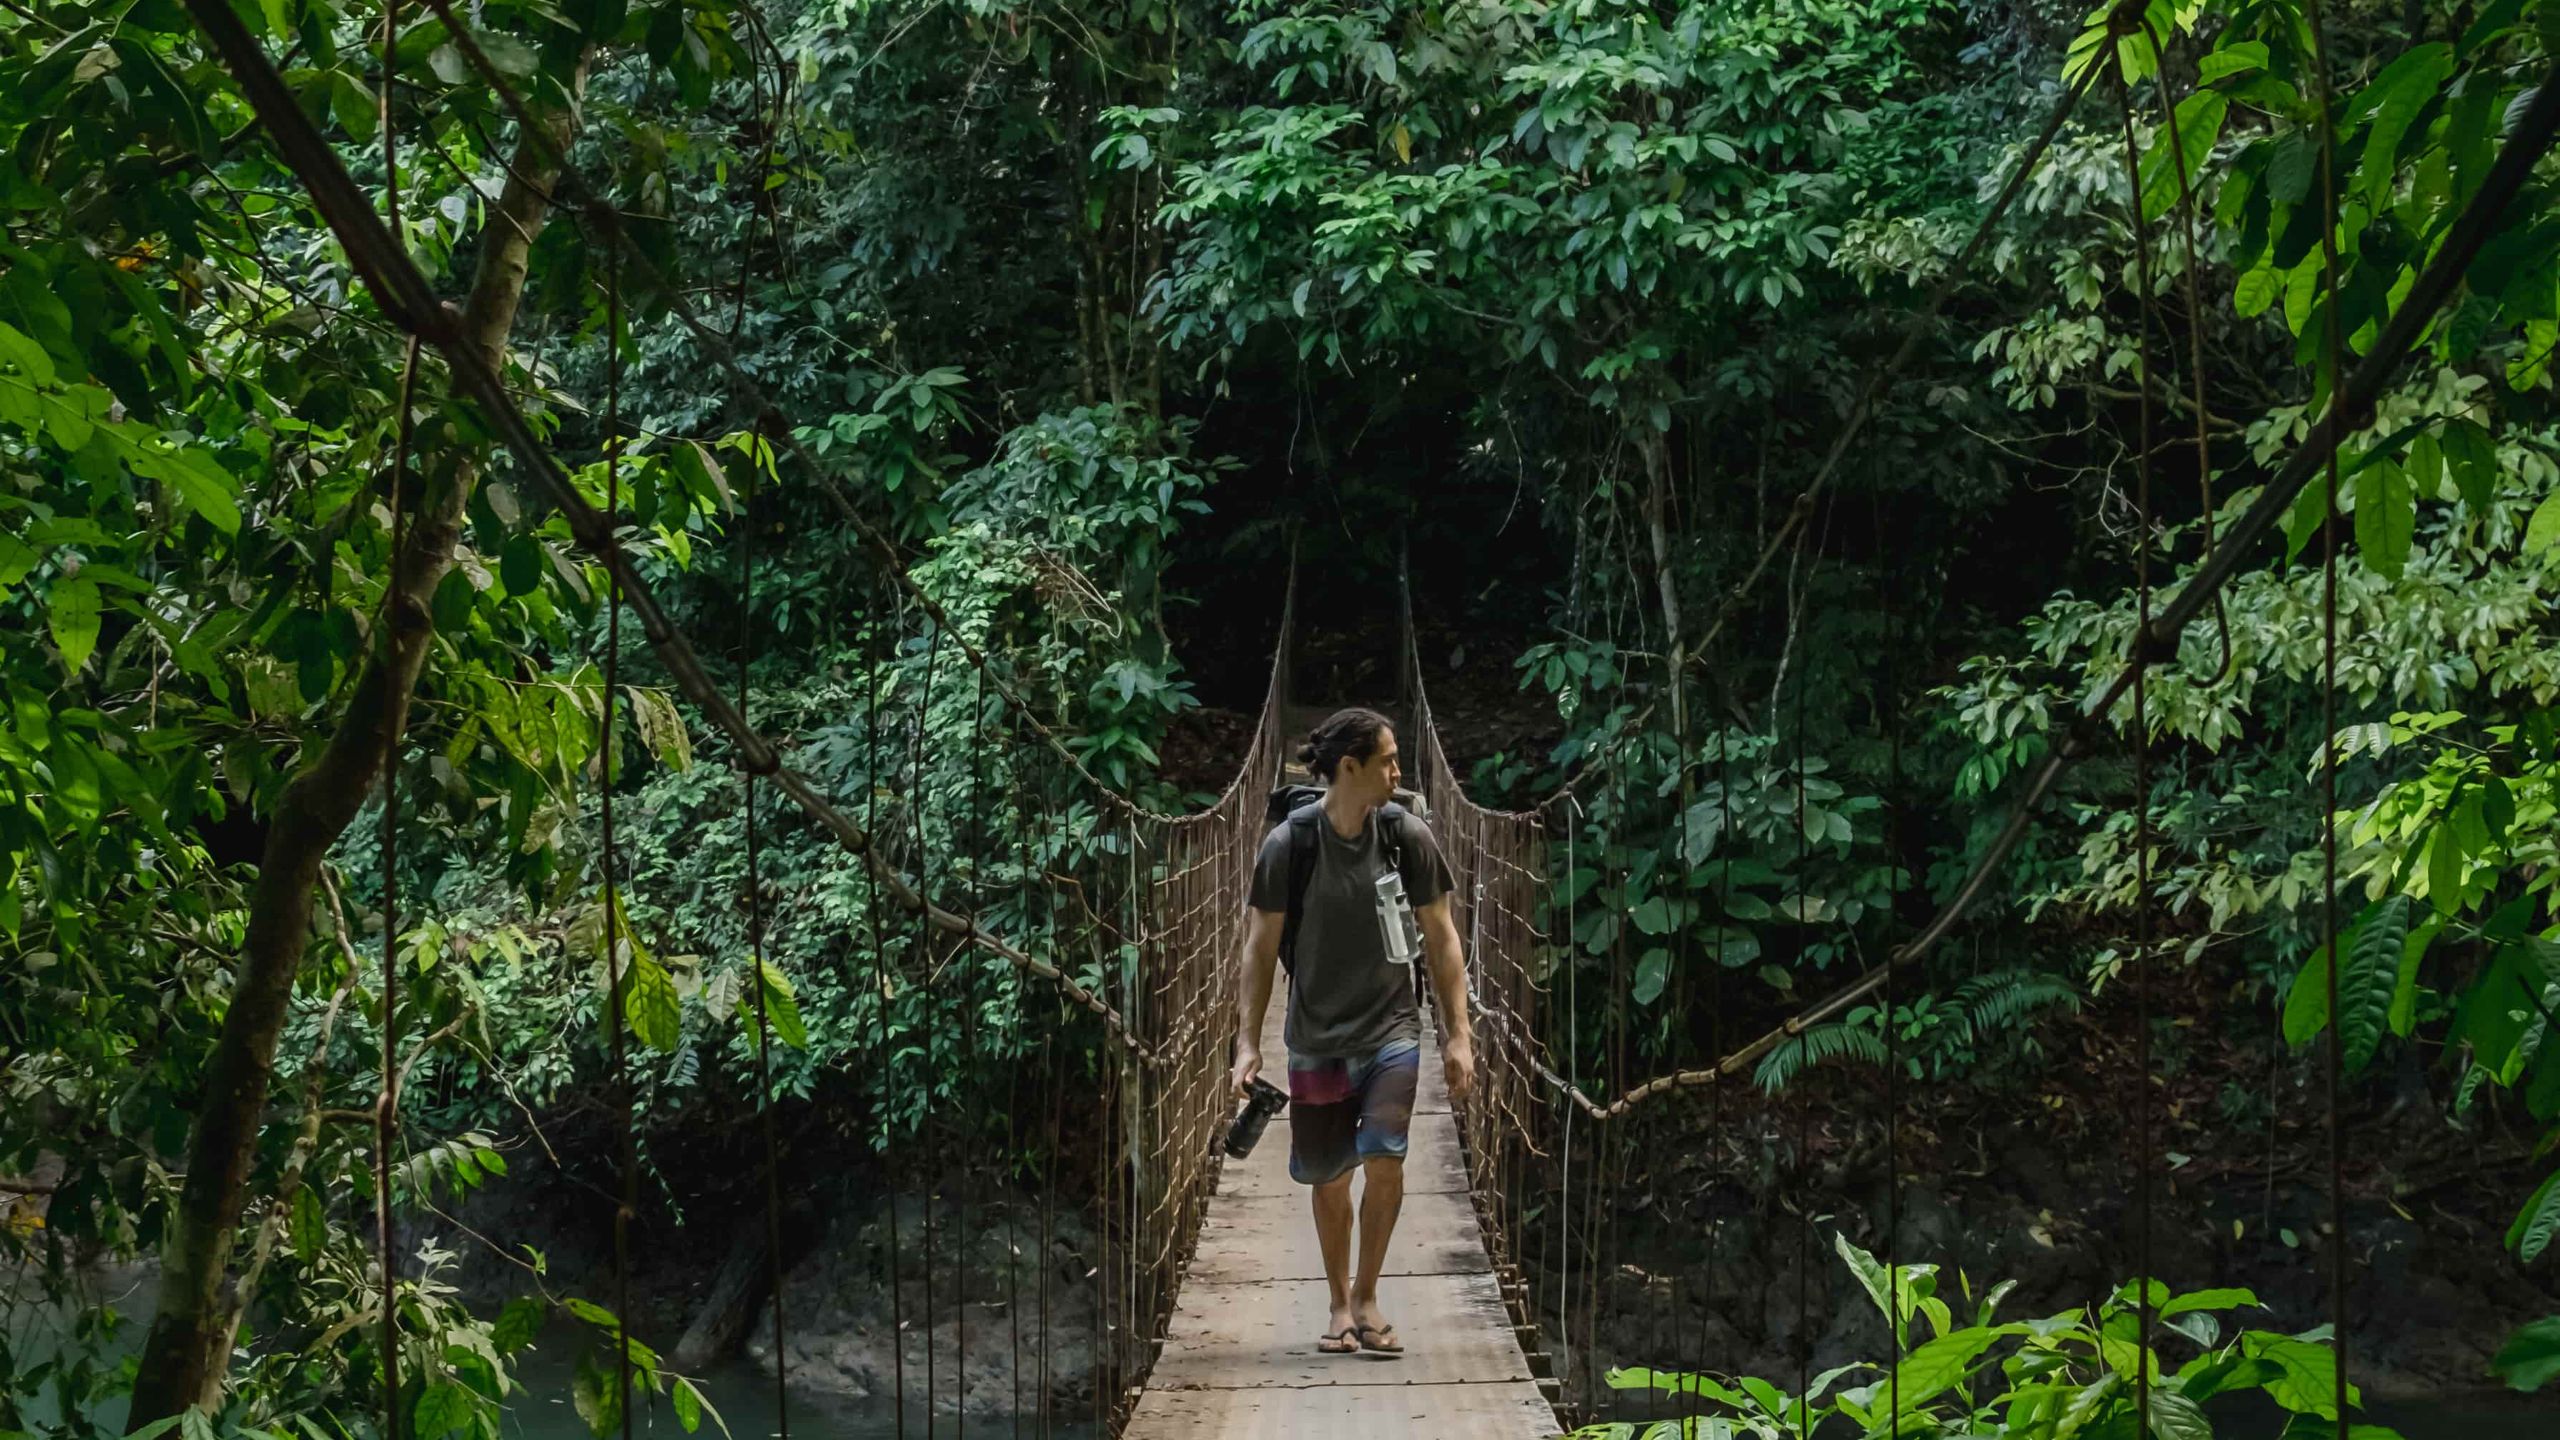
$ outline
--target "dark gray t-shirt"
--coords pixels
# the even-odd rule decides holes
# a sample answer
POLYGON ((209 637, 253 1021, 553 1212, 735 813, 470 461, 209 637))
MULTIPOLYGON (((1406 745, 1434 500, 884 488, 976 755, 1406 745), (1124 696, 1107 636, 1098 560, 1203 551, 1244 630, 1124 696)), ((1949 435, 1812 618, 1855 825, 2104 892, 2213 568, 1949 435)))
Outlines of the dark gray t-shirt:
MULTIPOLYGON (((1345 840, 1323 816, 1317 816, 1318 850, 1304 899, 1296 941, 1294 983, 1287 1018, 1286 1045, 1292 1056, 1365 1060, 1394 1038, 1419 1039, 1420 1029, 1410 967, 1389 962, 1376 906, 1375 883, 1388 864, 1374 811, 1358 837, 1345 840)), ((1407 813, 1400 823, 1401 870, 1408 903, 1417 911, 1450 891, 1453 875, 1433 835, 1419 818, 1407 813)), ((1290 846, 1289 825, 1285 822, 1268 833, 1257 857, 1249 904, 1277 915, 1287 909, 1290 846)))

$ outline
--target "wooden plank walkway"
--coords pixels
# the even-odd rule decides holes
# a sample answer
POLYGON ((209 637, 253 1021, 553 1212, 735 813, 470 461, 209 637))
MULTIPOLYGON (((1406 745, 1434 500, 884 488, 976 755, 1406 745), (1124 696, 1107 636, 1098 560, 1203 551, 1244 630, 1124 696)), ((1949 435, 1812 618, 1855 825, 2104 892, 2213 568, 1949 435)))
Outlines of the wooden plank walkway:
MULTIPOLYGON (((1544 1440, 1561 1430, 1519 1347, 1478 1230, 1436 1046, 1427 1039, 1406 1167, 1404 1203, 1380 1288, 1381 1306, 1407 1347, 1403 1356, 1324 1355, 1313 1348, 1328 1319, 1327 1292, 1306 1189, 1288 1178, 1289 1118, 1276 1117, 1248 1159, 1225 1162, 1161 1355, 1125 1429, 1126 1440, 1252 1440, 1262 1437, 1482 1437, 1486 1440, 1544 1440)), ((1283 1085, 1285 976, 1280 979, 1262 1045, 1268 1078, 1283 1085)))

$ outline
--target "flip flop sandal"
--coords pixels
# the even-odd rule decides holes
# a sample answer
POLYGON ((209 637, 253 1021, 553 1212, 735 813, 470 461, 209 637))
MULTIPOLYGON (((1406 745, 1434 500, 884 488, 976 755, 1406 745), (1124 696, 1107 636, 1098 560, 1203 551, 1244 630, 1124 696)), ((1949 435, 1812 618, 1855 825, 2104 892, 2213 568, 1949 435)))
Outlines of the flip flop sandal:
POLYGON ((1358 1326, 1356 1331, 1359 1347, 1363 1350, 1392 1356, 1403 1354, 1403 1349, 1400 1340, 1396 1338, 1393 1324, 1382 1326, 1358 1326))
POLYGON ((1320 1337, 1316 1347, 1318 1354, 1350 1354, 1358 1352, 1359 1345, 1353 1338, 1356 1333, 1356 1327, 1348 1326, 1320 1337))

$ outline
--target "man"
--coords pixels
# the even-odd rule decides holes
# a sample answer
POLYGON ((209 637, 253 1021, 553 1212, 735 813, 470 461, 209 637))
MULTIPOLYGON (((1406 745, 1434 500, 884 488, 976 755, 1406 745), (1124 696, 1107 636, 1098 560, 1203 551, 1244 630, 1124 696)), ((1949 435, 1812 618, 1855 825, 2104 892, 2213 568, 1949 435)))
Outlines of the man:
POLYGON ((1474 1084, 1471 1030, 1460 943, 1448 901, 1452 873, 1434 838, 1417 816, 1380 816, 1401 778, 1396 739, 1386 719, 1371 710, 1341 710, 1317 727, 1297 757, 1326 785, 1321 802, 1274 829, 1260 848, 1249 899, 1233 1080, 1239 1097, 1263 1067, 1259 1045, 1288 908, 1293 824, 1313 823, 1317 844, 1294 935, 1291 995, 1286 1026, 1292 1179, 1311 1187, 1314 1219, 1329 1288, 1331 1311, 1319 1352, 1401 1354, 1403 1344, 1378 1307, 1377 1286, 1402 1201, 1403 1161, 1419 1075, 1421 1024, 1409 967, 1390 956, 1381 880, 1390 867, 1400 874, 1447 1027, 1442 1056, 1449 1093, 1463 1100, 1474 1084), (1352 1172, 1362 1171, 1356 1280, 1350 1275, 1354 1220, 1352 1172))

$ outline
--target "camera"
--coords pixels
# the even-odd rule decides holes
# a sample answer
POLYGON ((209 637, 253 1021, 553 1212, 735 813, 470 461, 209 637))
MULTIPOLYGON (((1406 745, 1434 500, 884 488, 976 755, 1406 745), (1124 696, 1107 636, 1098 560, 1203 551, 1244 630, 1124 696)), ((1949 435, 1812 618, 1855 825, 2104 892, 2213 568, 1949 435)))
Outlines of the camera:
POLYGON ((1271 1118, 1287 1103, 1288 1097, 1285 1092, 1258 1077, 1251 1081, 1243 1108, 1231 1123, 1224 1142, 1224 1152, 1231 1158, 1244 1159, 1254 1147, 1271 1118))

